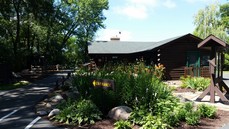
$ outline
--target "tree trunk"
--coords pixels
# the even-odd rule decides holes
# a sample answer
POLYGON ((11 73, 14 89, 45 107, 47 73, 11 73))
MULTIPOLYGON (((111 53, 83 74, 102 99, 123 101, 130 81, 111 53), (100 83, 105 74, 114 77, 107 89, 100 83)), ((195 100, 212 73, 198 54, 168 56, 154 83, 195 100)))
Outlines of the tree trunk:
MULTIPOLYGON (((29 47, 31 47, 30 44, 30 25, 28 25, 27 28, 27 48, 29 52, 31 48, 29 47)), ((32 54, 32 51, 31 52, 32 54)))
POLYGON ((17 3, 14 1, 13 0, 14 9, 15 7, 17 21, 16 22, 16 35, 15 42, 13 43, 14 51, 15 58, 17 55, 18 45, 20 42, 20 9, 19 11, 21 0, 18 0, 17 3))

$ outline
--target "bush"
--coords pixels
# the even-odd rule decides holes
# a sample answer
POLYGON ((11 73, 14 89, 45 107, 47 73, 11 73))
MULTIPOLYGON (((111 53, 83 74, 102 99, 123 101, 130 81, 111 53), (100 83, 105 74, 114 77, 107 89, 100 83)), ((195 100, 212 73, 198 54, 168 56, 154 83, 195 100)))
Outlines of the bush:
POLYGON ((199 123, 200 117, 200 112, 198 111, 189 111, 191 112, 187 112, 185 117, 185 121, 186 119, 187 124, 192 125, 197 125, 199 123))
POLYGON ((210 84, 210 80, 209 78, 197 77, 193 77, 187 76, 189 77, 184 78, 186 77, 182 77, 180 78, 182 82, 182 86, 180 87, 184 88, 188 88, 196 90, 201 91, 205 90, 210 84))
POLYGON ((181 121, 185 121, 185 120, 187 113, 187 112, 191 112, 193 109, 193 103, 189 102, 185 102, 187 103, 180 104, 177 108, 177 113, 178 111, 177 116, 177 118, 181 121))
MULTIPOLYGON (((180 104, 177 98, 172 95, 171 89, 158 78, 158 75, 164 75, 158 73, 154 75, 155 72, 153 67, 146 67, 143 62, 138 64, 125 66, 126 65, 121 65, 105 67, 95 72, 79 71, 74 79, 74 83, 72 89, 76 89, 80 94, 82 98, 87 98, 93 101, 96 105, 102 112, 105 115, 112 108, 116 106, 123 105, 129 106, 134 109, 128 121, 118 121, 116 124, 117 128, 129 128, 129 122, 140 125, 144 128, 169 128, 172 126, 177 126, 179 123, 179 121, 187 121, 187 123, 192 125, 198 123, 199 119, 198 111, 193 111, 193 103, 180 104), (114 90, 105 90, 101 88, 92 88, 91 80, 96 78, 101 79, 110 79, 115 81, 115 86, 114 90)), ((198 84, 189 77, 185 82, 190 81, 194 88, 198 86, 203 83, 197 79, 198 84)))
POLYGON ((133 107, 135 105, 142 105, 146 104, 147 108, 153 110, 155 109, 155 105, 159 99, 165 99, 169 96, 172 96, 171 90, 159 79, 155 76, 153 72, 154 68, 145 66, 144 63, 140 62, 135 65, 129 65, 127 66, 123 65, 111 66, 107 66, 95 72, 79 71, 74 79, 73 88, 77 89, 83 98, 88 97, 98 106, 103 113, 105 113, 113 107, 120 105, 125 105, 133 107), (92 86, 91 81, 92 78, 106 79, 110 79, 115 81, 115 89, 113 90, 94 89, 92 86))
POLYGON ((194 106, 192 102, 187 102, 185 103, 180 105, 177 110, 178 110, 177 117, 180 121, 184 121, 188 124, 191 125, 195 125, 199 123, 200 117, 200 113, 199 111, 194 109, 194 106))
POLYGON ((74 101, 69 100, 66 102, 62 103, 57 107, 59 107, 61 111, 55 118, 57 121, 62 122, 68 124, 73 124, 77 123, 79 125, 89 124, 93 124, 96 120, 100 120, 101 118, 102 113, 100 112, 96 106, 92 101, 83 99, 84 100, 74 101))
POLYGON ((213 106, 209 106, 205 104, 202 104, 198 106, 198 111, 200 111, 201 117, 214 118, 215 118, 217 109, 215 109, 217 108, 213 106))
POLYGON ((166 121, 162 119, 162 118, 158 116, 154 116, 150 114, 148 114, 148 115, 144 117, 142 121, 143 121, 142 124, 143 122, 142 127, 144 129, 167 129, 171 127, 166 123, 166 121))
POLYGON ((132 129, 131 124, 129 121, 120 120, 114 123, 115 128, 113 129, 132 129))

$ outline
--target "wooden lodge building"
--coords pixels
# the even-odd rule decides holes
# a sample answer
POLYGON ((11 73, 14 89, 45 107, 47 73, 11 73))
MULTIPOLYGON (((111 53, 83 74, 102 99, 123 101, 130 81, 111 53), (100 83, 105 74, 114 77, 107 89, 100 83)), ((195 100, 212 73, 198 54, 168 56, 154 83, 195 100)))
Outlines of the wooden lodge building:
POLYGON ((198 48, 198 44, 205 42, 213 43, 215 42, 219 43, 224 42, 213 35, 211 35, 204 40, 191 34, 184 35, 172 38, 157 42, 134 42, 122 41, 118 38, 114 38, 109 41, 97 41, 89 43, 88 50, 90 58, 94 60, 98 66, 100 66, 108 62, 120 62, 118 61, 127 62, 135 62, 137 58, 138 60, 143 58, 147 65, 160 63, 164 65, 166 69, 165 77, 169 80, 173 80, 178 79, 182 76, 187 75, 209 77, 209 66, 208 60, 210 60, 211 49, 213 48, 205 46, 207 47, 198 48))

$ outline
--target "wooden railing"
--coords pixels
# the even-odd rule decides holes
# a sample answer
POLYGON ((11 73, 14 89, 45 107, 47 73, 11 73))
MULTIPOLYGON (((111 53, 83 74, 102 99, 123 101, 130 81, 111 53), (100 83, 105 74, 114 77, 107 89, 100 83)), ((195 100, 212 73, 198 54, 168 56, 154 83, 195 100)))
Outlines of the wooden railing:
POLYGON ((185 67, 184 70, 184 76, 193 76, 191 77, 195 76, 208 77, 210 77, 209 68, 208 66, 203 66, 205 67, 185 67))

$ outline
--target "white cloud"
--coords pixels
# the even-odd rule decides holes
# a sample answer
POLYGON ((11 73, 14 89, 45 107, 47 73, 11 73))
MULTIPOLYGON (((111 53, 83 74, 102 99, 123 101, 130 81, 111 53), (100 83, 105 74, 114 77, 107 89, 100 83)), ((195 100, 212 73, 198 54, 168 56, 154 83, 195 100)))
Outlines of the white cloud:
POLYGON ((100 30, 102 31, 98 32, 95 40, 98 41, 110 41, 110 38, 113 37, 120 37, 120 40, 123 41, 130 41, 132 38, 132 34, 131 32, 126 30, 110 29, 103 29, 105 30, 100 30))
POLYGON ((127 6, 124 8, 119 7, 115 8, 115 12, 116 12, 123 15, 127 16, 131 18, 138 19, 146 19, 148 16, 147 10, 144 6, 136 5, 129 5, 131 6, 127 6))
POLYGON ((152 6, 150 7, 154 6, 157 6, 158 2, 158 0, 126 0, 133 4, 143 5, 148 6, 152 6))
POLYGON ((175 8, 176 7, 176 3, 174 1, 170 0, 166 0, 163 4, 165 7, 170 8, 175 8))
POLYGON ((138 19, 142 20, 143 19, 147 19, 152 12, 156 10, 154 9, 161 6, 163 6, 167 8, 174 8, 176 7, 176 3, 172 0, 123 0, 122 5, 114 7, 113 6, 113 11, 121 15, 127 16, 129 18, 138 19))
POLYGON ((205 3, 217 2, 219 0, 184 0, 190 3, 204 2, 205 3))

